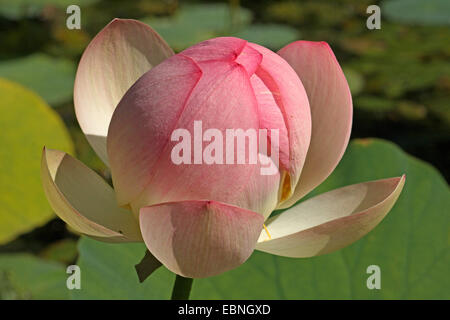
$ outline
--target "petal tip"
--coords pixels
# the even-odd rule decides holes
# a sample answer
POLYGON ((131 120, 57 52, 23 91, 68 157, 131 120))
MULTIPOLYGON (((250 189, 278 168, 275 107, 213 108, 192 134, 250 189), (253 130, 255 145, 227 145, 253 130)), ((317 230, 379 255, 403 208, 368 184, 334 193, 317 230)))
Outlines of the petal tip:
POLYGON ((296 206, 265 222, 273 237, 268 241, 262 231, 256 249, 278 255, 290 257, 308 257, 326 254, 340 249, 360 239, 376 227, 392 209, 399 197, 403 188, 406 175, 402 176, 365 182, 348 186, 325 193, 310 199, 296 206), (316 215, 311 215, 312 211, 316 215))
POLYGON ((217 201, 207 200, 193 200, 180 202, 164 203, 142 208, 140 212, 140 224, 143 237, 149 251, 170 270, 182 276, 193 278, 202 278, 216 275, 235 268, 247 260, 253 251, 263 223, 263 218, 260 214, 225 204, 217 201))

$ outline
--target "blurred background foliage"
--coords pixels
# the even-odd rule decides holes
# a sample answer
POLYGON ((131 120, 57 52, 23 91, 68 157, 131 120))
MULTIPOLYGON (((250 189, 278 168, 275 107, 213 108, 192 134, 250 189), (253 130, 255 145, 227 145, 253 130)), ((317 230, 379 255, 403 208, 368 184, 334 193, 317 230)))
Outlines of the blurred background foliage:
MULTIPOLYGON (((352 257, 361 245, 361 241, 340 253, 308 260, 299 260, 289 267, 286 259, 270 260, 263 254, 254 255, 249 264, 223 276, 200 282, 194 289, 194 296, 202 298, 250 298, 254 297, 283 298, 337 298, 448 297, 448 292, 443 293, 433 286, 449 284, 438 278, 448 261, 448 181, 450 177, 450 111, 449 102, 450 80, 450 2, 446 0, 335 0, 187 1, 165 0, 0 0, 0 110, 1 114, 0 189, 0 299, 70 298, 65 286, 65 265, 76 262, 80 251, 86 252, 78 261, 84 265, 95 264, 96 250, 104 251, 106 261, 123 249, 119 246, 109 253, 109 245, 95 244, 85 238, 77 247, 78 235, 71 232, 62 221, 54 217, 40 187, 39 167, 41 150, 44 145, 71 153, 109 180, 109 172, 88 144, 77 123, 73 108, 72 95, 76 66, 89 41, 114 17, 139 19, 155 28, 176 51, 211 37, 228 35, 240 37, 275 50, 297 39, 327 41, 334 51, 349 82, 354 100, 354 120, 352 138, 378 137, 393 141, 405 151, 434 165, 441 172, 432 171, 426 176, 414 166, 406 166, 413 158, 381 141, 371 146, 374 160, 355 176, 356 181, 349 181, 344 173, 346 165, 353 169, 358 161, 370 160, 362 153, 348 151, 352 156, 325 185, 331 187, 403 173, 411 173, 415 182, 405 199, 421 198, 438 203, 433 208, 429 203, 411 216, 417 221, 404 234, 419 250, 410 255, 423 264, 405 282, 402 294, 396 295, 394 286, 383 295, 368 295, 354 293, 363 290, 354 283, 351 293, 320 294, 320 288, 312 288, 310 284, 292 282, 300 287, 298 295, 293 293, 294 287, 272 275, 273 270, 258 270, 267 276, 277 295, 259 296, 260 290, 236 293, 226 284, 233 281, 232 275, 242 280, 262 261, 281 268, 299 268, 304 272, 317 267, 325 282, 334 283, 327 276, 330 267, 352 257), (81 30, 69 30, 66 26, 66 7, 75 3, 81 7, 81 30), (381 30, 370 30, 366 28, 367 7, 374 4, 381 6, 381 30), (428 210, 429 216, 438 215, 435 221, 442 227, 438 232, 421 220, 428 210), (432 187, 445 200, 423 196, 432 187), (429 241, 434 249, 429 253, 422 243, 433 234, 429 241), (419 233, 422 222, 427 226, 427 233, 419 233), (425 291, 419 294, 417 287, 423 286, 425 291), (393 159, 402 159, 403 167, 393 159), (415 229, 421 237, 413 237, 415 229)), ((147 295, 146 297, 165 298, 167 282, 171 278, 166 271, 157 271, 161 274, 141 288, 126 284, 129 295, 112 290, 110 297, 137 297, 153 285, 164 296, 147 295)), ((389 247, 381 239, 403 228, 399 219, 376 231, 365 242, 375 241, 380 246, 389 247)), ((408 220, 412 205, 422 205, 420 200, 405 201, 395 210, 402 219, 408 220)), ((108 275, 98 274, 93 266, 88 276, 95 281, 109 281, 108 275)), ((75 298, 95 298, 99 288, 75 294, 75 298)), ((394 284, 401 276, 395 273, 396 264, 386 262, 394 284)), ((383 261, 396 261, 394 250, 390 255, 379 253, 373 254, 383 261)), ((142 248, 136 246, 131 248, 130 259, 137 259, 142 248)), ((126 278, 134 276, 119 268, 118 274, 126 278)), ((360 146, 370 145, 372 140, 357 140, 360 146)), ((397 253, 407 249, 400 242, 397 253)), ((356 142, 350 150, 359 149, 356 142)), ((410 270, 409 262, 401 262, 410 270)), ((370 262, 370 252, 365 259, 370 262)))

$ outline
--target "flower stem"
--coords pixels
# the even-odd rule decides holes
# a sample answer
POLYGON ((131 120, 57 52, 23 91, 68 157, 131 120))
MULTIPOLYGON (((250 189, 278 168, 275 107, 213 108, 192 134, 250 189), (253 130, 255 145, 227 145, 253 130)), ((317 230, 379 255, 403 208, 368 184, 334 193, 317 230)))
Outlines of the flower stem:
POLYGON ((187 278, 177 275, 176 276, 175 283, 173 289, 171 299, 174 300, 188 300, 192 286, 193 280, 192 278, 187 278))

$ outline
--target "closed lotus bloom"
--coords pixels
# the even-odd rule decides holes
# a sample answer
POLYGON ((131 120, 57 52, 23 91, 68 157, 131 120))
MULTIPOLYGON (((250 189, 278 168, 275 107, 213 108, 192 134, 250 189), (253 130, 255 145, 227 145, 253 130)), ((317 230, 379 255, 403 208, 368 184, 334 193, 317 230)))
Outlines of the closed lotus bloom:
POLYGON ((78 161, 61 151, 44 149, 42 161, 42 180, 49 202, 60 217, 79 232, 99 240, 111 242, 144 241, 150 253, 170 270, 182 276, 196 278, 216 275, 241 265, 255 249, 287 257, 308 257, 332 252, 356 241, 376 226, 394 205, 404 184, 404 176, 352 185, 322 194, 292 206, 323 181, 334 169, 344 153, 350 136, 352 117, 352 101, 347 82, 331 49, 326 43, 302 41, 292 43, 275 53, 261 46, 233 37, 215 38, 195 45, 177 54, 148 26, 137 21, 115 19, 91 41, 80 62, 74 89, 75 111, 82 130, 95 151, 110 168, 114 189, 98 175, 78 161), (269 217, 275 209, 286 209, 280 214, 269 217))

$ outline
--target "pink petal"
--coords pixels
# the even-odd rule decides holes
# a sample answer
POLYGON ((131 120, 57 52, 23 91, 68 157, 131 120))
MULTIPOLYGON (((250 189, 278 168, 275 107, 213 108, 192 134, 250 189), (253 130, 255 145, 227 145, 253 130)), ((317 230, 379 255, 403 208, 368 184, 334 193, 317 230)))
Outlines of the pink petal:
POLYGON ((309 199, 266 221, 266 225, 271 236, 270 240, 266 232, 261 233, 256 249, 273 254, 290 257, 307 257, 325 254, 338 250, 358 240, 378 225, 395 204, 401 192, 405 182, 405 176, 400 177, 374 181, 357 184, 334 190, 309 199))
POLYGON ((268 138, 267 151, 271 150, 272 138, 272 129, 279 129, 279 134, 278 148, 279 154, 279 163, 281 170, 287 170, 290 166, 289 153, 290 149, 288 132, 286 126, 283 115, 277 103, 273 93, 255 73, 250 79, 257 103, 259 120, 259 129, 266 129, 268 138))
POLYGON ((150 252, 170 270, 185 277, 198 278, 213 276, 235 268, 247 260, 252 253, 263 224, 263 218, 260 214, 218 202, 210 201, 186 201, 180 202, 168 203, 142 208, 140 212, 140 224, 144 240, 150 252))
POLYGON ((115 198, 114 190, 98 175, 80 162, 63 152, 44 148, 42 156, 41 173, 44 190, 50 204, 58 216, 73 228, 79 232, 103 241, 111 242, 142 241, 139 228, 138 222, 130 211, 118 207, 115 198))
POLYGON ((243 66, 246 70, 248 75, 252 76, 259 66, 261 62, 263 57, 262 56, 259 52, 248 45, 246 45, 239 55, 235 60, 235 62, 243 66))
MULTIPOLYGON (((160 162, 156 167, 145 194, 139 201, 140 206, 172 201, 209 199, 226 203, 264 214, 267 217, 276 205, 276 195, 278 191, 279 174, 264 176, 260 174, 260 164, 249 164, 248 152, 246 152, 245 164, 237 164, 237 157, 233 164, 226 164, 226 143, 224 142, 223 164, 194 164, 195 158, 194 154, 192 164, 184 164, 176 165, 171 160, 171 151, 177 142, 171 141, 161 155, 160 162)), ((220 61, 198 63, 202 69, 203 75, 186 104, 184 112, 177 121, 176 128, 184 128, 191 132, 191 136, 194 137, 193 127, 194 121, 201 120, 204 133, 207 129, 213 128, 219 130, 225 141, 227 129, 240 129, 244 130, 253 129, 256 133, 259 126, 256 102, 246 70, 242 67, 220 61)), ((234 152, 236 156, 237 149, 235 144, 234 152)), ((208 143, 203 143, 204 149, 208 143)), ((248 141, 246 145, 248 151, 248 141)))
MULTIPOLYGON (((177 55, 170 58, 147 73, 136 82, 132 88, 128 91, 120 102, 112 117, 108 135, 108 152, 113 181, 119 204, 126 205, 136 198, 150 181, 154 167, 160 159, 162 151, 166 148, 177 120, 183 111, 190 95, 201 76, 201 71, 191 59, 177 55)), ((170 158, 165 160, 170 162, 170 158)))
POLYGON ((278 52, 296 71, 306 90, 311 108, 312 124, 311 142, 299 182, 292 197, 280 205, 281 209, 289 207, 327 178, 339 162, 347 146, 351 130, 352 118, 352 100, 347 81, 331 49, 326 42, 297 41, 286 46, 278 52))
POLYGON ((182 54, 188 56, 198 63, 217 61, 235 62, 244 67, 250 77, 256 71, 262 60, 262 54, 250 46, 246 40, 232 37, 219 37, 204 41, 183 51, 182 54))
POLYGON ((235 60, 241 53, 247 45, 247 41, 238 38, 230 37, 220 37, 212 39, 201 42, 182 51, 182 54, 188 56, 198 63, 210 61, 226 61, 231 62, 235 60))
MULTIPOLYGON (((262 62, 255 73, 263 82, 273 96, 283 116, 289 139, 289 160, 286 174, 284 175, 281 187, 280 200, 283 200, 291 195, 299 179, 305 160, 310 141, 311 129, 311 119, 308 98, 302 83, 290 65, 276 54, 270 50, 258 45, 251 43, 250 46, 260 52, 263 56, 262 62)), ((279 160, 283 163, 283 157, 279 160)), ((279 155, 283 156, 283 152, 279 155)))
MULTIPOLYGON (((238 59, 240 52, 247 52, 238 46, 239 51, 232 55, 219 56, 212 60, 205 60, 200 52, 185 51, 169 59, 145 75, 129 90, 120 103, 113 117, 108 137, 108 148, 113 176, 114 185, 121 205, 130 203, 136 215, 142 207, 164 202, 206 199, 223 202, 257 212, 267 216, 276 206, 279 181, 279 173, 264 176, 260 174, 260 164, 249 164, 247 151, 245 164, 205 164, 201 156, 202 164, 195 164, 194 145, 194 122, 202 120, 203 133, 209 129, 217 129, 225 139, 227 129, 253 129, 257 132, 259 125, 258 108, 248 74, 254 61, 246 58, 241 61, 245 66, 228 59, 238 59), (171 141, 171 135, 174 130, 179 128, 188 130, 191 136, 192 155, 190 164, 175 164, 171 158, 172 151, 179 141, 171 141)), ((203 142, 203 150, 210 143, 203 142)), ((225 153, 221 159, 226 162, 225 153)), ((209 46, 199 46, 208 50, 209 46)), ((252 57, 257 60, 258 55, 252 57)))
POLYGON ((110 120, 114 110, 124 94, 135 81, 143 74, 173 54, 173 52, 163 39, 153 30, 145 24, 135 20, 114 19, 93 39, 85 51, 80 61, 75 82, 74 93, 75 112, 80 125, 88 140, 101 159, 106 163, 108 162, 106 148, 106 137, 110 120))

